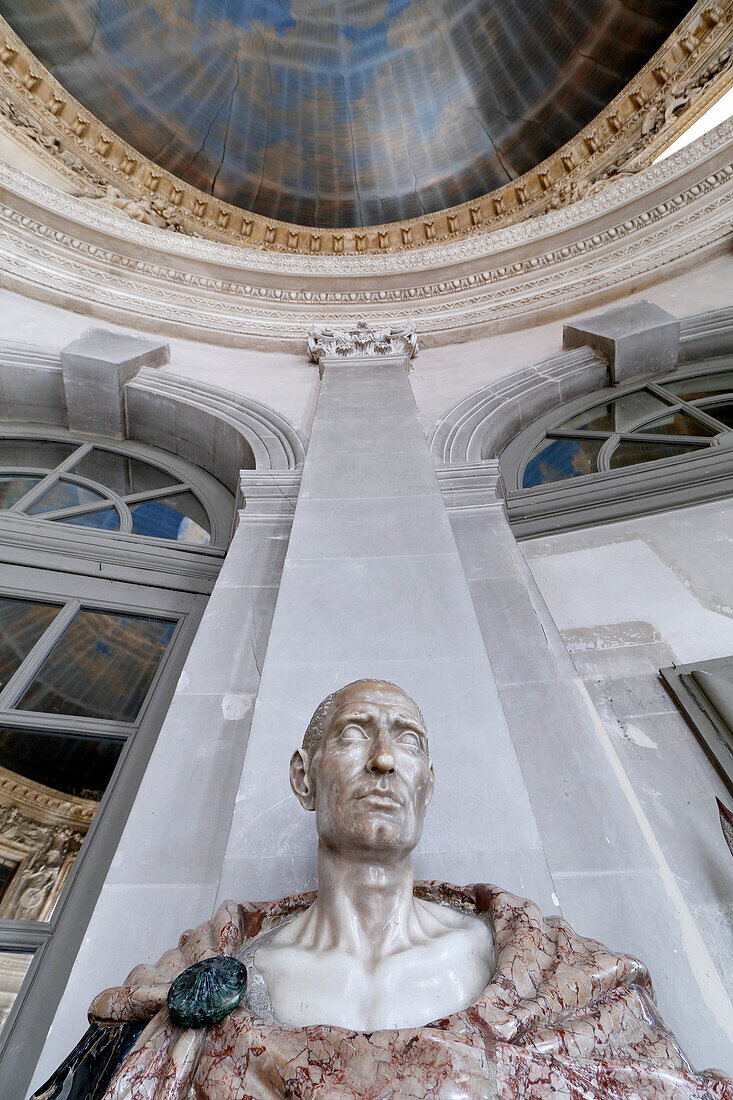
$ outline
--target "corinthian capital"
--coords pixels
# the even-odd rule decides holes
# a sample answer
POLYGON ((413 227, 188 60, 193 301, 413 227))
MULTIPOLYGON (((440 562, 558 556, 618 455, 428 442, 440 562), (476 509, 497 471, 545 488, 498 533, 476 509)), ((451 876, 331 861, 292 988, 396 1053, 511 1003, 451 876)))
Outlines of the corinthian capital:
POLYGON ((364 321, 360 321, 353 327, 344 330, 319 326, 312 327, 308 339, 308 348, 310 357, 313 362, 320 363, 322 358, 363 358, 393 355, 406 356, 409 360, 418 353, 418 341, 413 327, 407 324, 399 326, 385 327, 374 327, 364 321))

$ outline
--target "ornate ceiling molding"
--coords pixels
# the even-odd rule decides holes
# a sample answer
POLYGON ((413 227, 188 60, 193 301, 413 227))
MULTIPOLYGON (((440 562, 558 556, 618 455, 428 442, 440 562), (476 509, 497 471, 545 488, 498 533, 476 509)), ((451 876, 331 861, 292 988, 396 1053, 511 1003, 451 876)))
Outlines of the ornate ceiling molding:
POLYGON ((400 325, 409 316, 424 345, 454 341, 458 334, 503 331, 605 302, 663 279, 729 247, 733 194, 733 121, 728 121, 676 154, 566 208, 494 232, 392 255, 316 257, 255 252, 139 225, 116 213, 64 194, 10 166, 0 163, 0 284, 41 299, 125 325, 231 345, 263 344, 301 349, 313 323, 344 330, 360 318, 379 328, 400 325))
POLYGON ((293 256, 365 259, 369 254, 419 252, 434 242, 465 240, 572 203, 604 186, 617 175, 636 171, 648 164, 733 83, 730 50, 733 28, 733 0, 699 0, 674 33, 628 85, 596 119, 556 153, 519 179, 478 199, 426 217, 357 229, 315 230, 267 218, 233 207, 187 184, 150 161, 118 137, 68 94, 25 46, 4 20, 0 20, 0 124, 98 204, 114 207, 136 221, 198 237, 293 256))

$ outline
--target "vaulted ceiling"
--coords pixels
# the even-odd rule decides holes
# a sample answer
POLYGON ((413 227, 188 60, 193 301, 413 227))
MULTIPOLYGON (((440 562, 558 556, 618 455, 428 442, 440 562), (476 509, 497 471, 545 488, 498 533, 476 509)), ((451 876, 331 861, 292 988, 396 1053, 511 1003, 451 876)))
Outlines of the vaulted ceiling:
POLYGON ((133 146, 175 174, 226 201, 267 216, 321 228, 364 225, 415 217, 472 199, 522 174, 550 155, 589 122, 640 69, 692 6, 687 0, 0 0, 0 12, 67 90, 133 146))

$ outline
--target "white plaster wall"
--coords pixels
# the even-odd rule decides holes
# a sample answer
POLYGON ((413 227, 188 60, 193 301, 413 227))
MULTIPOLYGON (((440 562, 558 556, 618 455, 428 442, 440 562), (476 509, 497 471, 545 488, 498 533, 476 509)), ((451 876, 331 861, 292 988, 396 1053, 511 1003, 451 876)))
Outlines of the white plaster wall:
POLYGON ((678 663, 733 655, 733 501, 720 501, 521 543, 523 550, 560 631, 633 621, 647 621, 671 649, 678 663))
MULTIPOLYGON (((683 896, 685 913, 678 908, 682 933, 680 946, 718 1023, 733 1044, 729 994, 733 987, 733 863, 719 827, 715 795, 730 804, 730 794, 658 676, 658 668, 733 655, 733 501, 722 501, 521 543, 527 561, 607 731, 623 780, 645 817, 652 841, 673 877, 669 884, 683 896), (695 924, 684 933, 684 919, 695 924)), ((679 958, 674 950, 661 960, 662 980, 673 981, 679 958)), ((673 1004, 668 1014, 674 1023, 673 1004)))

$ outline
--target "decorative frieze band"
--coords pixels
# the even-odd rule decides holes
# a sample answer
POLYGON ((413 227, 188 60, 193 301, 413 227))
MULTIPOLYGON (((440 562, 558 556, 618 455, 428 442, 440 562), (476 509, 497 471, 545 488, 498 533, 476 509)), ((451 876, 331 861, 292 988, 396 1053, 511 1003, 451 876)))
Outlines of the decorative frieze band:
POLYGON ((604 187, 619 174, 633 172, 647 164, 733 82, 729 51, 733 25, 733 0, 698 0, 670 38, 627 86, 582 132, 534 169, 501 188, 467 203, 420 218, 377 226, 338 229, 312 229, 259 216, 220 201, 173 176, 117 137, 68 93, 39 62, 4 20, 0 19, 0 122, 40 157, 79 183, 80 190, 93 201, 120 211, 136 221, 200 237, 272 251, 321 257, 418 251, 437 242, 464 239, 565 206, 604 187))
POLYGON ((351 266, 354 257, 312 257, 243 252, 212 242, 146 228, 98 208, 89 217, 88 205, 0 162, 0 284, 63 305, 76 301, 77 307, 119 324, 201 339, 246 344, 265 335, 295 348, 315 321, 339 332, 356 313, 377 329, 401 324, 408 315, 422 338, 429 333, 434 342, 456 339, 456 332, 490 323, 494 331, 504 331, 570 303, 577 314, 581 303, 608 302, 614 287, 649 285, 700 262, 702 258, 728 246, 733 201, 733 119, 666 160, 614 184, 603 196, 590 196, 574 207, 479 237, 438 245, 430 252, 366 256, 357 280, 351 266), (277 281, 284 260, 303 277, 295 288, 290 273, 282 286, 277 281), (325 282, 323 274, 351 274, 348 285, 336 278, 325 282), (270 279, 259 281, 262 270, 270 271, 270 279))

